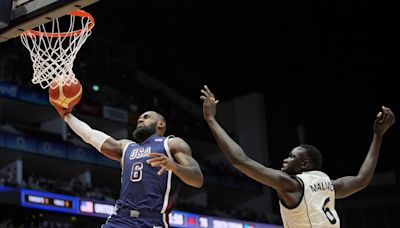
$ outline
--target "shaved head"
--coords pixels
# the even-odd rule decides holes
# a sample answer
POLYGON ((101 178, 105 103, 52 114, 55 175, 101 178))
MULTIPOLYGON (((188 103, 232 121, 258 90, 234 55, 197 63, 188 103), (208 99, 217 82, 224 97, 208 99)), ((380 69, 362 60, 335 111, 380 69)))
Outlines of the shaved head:
POLYGON ((166 121, 163 115, 161 115, 161 114, 154 111, 148 111, 151 113, 155 115, 155 117, 156 115, 158 120, 163 122, 166 123, 166 121))

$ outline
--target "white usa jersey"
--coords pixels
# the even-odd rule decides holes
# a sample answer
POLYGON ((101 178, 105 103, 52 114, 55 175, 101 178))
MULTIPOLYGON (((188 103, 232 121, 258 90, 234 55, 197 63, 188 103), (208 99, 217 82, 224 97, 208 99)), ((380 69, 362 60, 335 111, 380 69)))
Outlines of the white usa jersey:
POLYGON ((304 191, 303 196, 298 206, 292 209, 289 209, 280 202, 280 211, 283 222, 285 228, 340 228, 340 221, 337 213, 335 209, 335 192, 330 178, 324 173, 320 171, 309 171, 296 175, 296 176, 302 183, 304 191))

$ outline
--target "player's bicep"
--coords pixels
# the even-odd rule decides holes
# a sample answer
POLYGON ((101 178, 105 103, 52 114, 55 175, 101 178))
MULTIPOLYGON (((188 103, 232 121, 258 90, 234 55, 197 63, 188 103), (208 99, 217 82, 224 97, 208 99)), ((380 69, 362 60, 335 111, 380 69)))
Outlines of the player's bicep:
POLYGON ((298 187, 298 184, 296 180, 292 178, 287 174, 279 170, 274 169, 267 167, 260 163, 250 158, 247 158, 242 161, 240 165, 236 166, 236 168, 249 177, 263 184, 271 187, 278 191, 291 192, 296 191, 298 187))
POLYGON ((198 164, 194 158, 190 155, 183 152, 178 152, 173 154, 174 160, 181 165, 186 166, 198 166, 198 164))
POLYGON ((339 199, 347 197, 351 195, 356 192, 360 191, 363 187, 363 186, 360 180, 355 176, 345 176, 332 181, 333 186, 335 190, 335 197, 339 199))
POLYGON ((192 156, 192 152, 190 147, 185 141, 180 138, 173 138, 169 139, 168 143, 170 150, 170 151, 175 161, 181 165, 188 166, 199 166, 197 162, 192 156))

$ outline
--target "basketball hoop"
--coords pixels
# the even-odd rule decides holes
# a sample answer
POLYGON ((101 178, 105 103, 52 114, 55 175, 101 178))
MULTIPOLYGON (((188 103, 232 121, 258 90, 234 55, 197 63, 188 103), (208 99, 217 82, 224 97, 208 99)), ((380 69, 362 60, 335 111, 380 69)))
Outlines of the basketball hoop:
POLYGON ((61 18, 52 19, 51 23, 42 24, 34 30, 29 30, 24 32, 20 35, 23 45, 29 50, 34 70, 32 81, 33 84, 39 84, 44 89, 48 87, 54 88, 60 85, 69 85, 75 80, 75 75, 72 70, 74 61, 78 52, 86 40, 91 34, 91 30, 95 24, 93 16, 85 11, 81 10, 76 10, 69 13, 69 23, 60 23, 61 18), (54 79, 57 83, 51 83, 54 79), (75 19, 80 17, 80 21, 75 19))

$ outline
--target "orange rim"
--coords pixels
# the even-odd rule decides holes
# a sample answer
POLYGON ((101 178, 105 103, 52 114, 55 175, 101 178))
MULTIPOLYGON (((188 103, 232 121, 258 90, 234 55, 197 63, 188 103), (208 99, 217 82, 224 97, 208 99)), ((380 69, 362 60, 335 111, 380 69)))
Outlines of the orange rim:
POLYGON ((83 10, 76 10, 66 14, 69 15, 70 15, 82 17, 88 17, 90 21, 87 29, 81 29, 69 32, 55 33, 43 32, 37 31, 32 29, 25 32, 23 32, 27 35, 41 36, 52 37, 65 37, 74 35, 79 34, 85 31, 91 30, 93 28, 95 21, 93 16, 89 13, 83 10))

